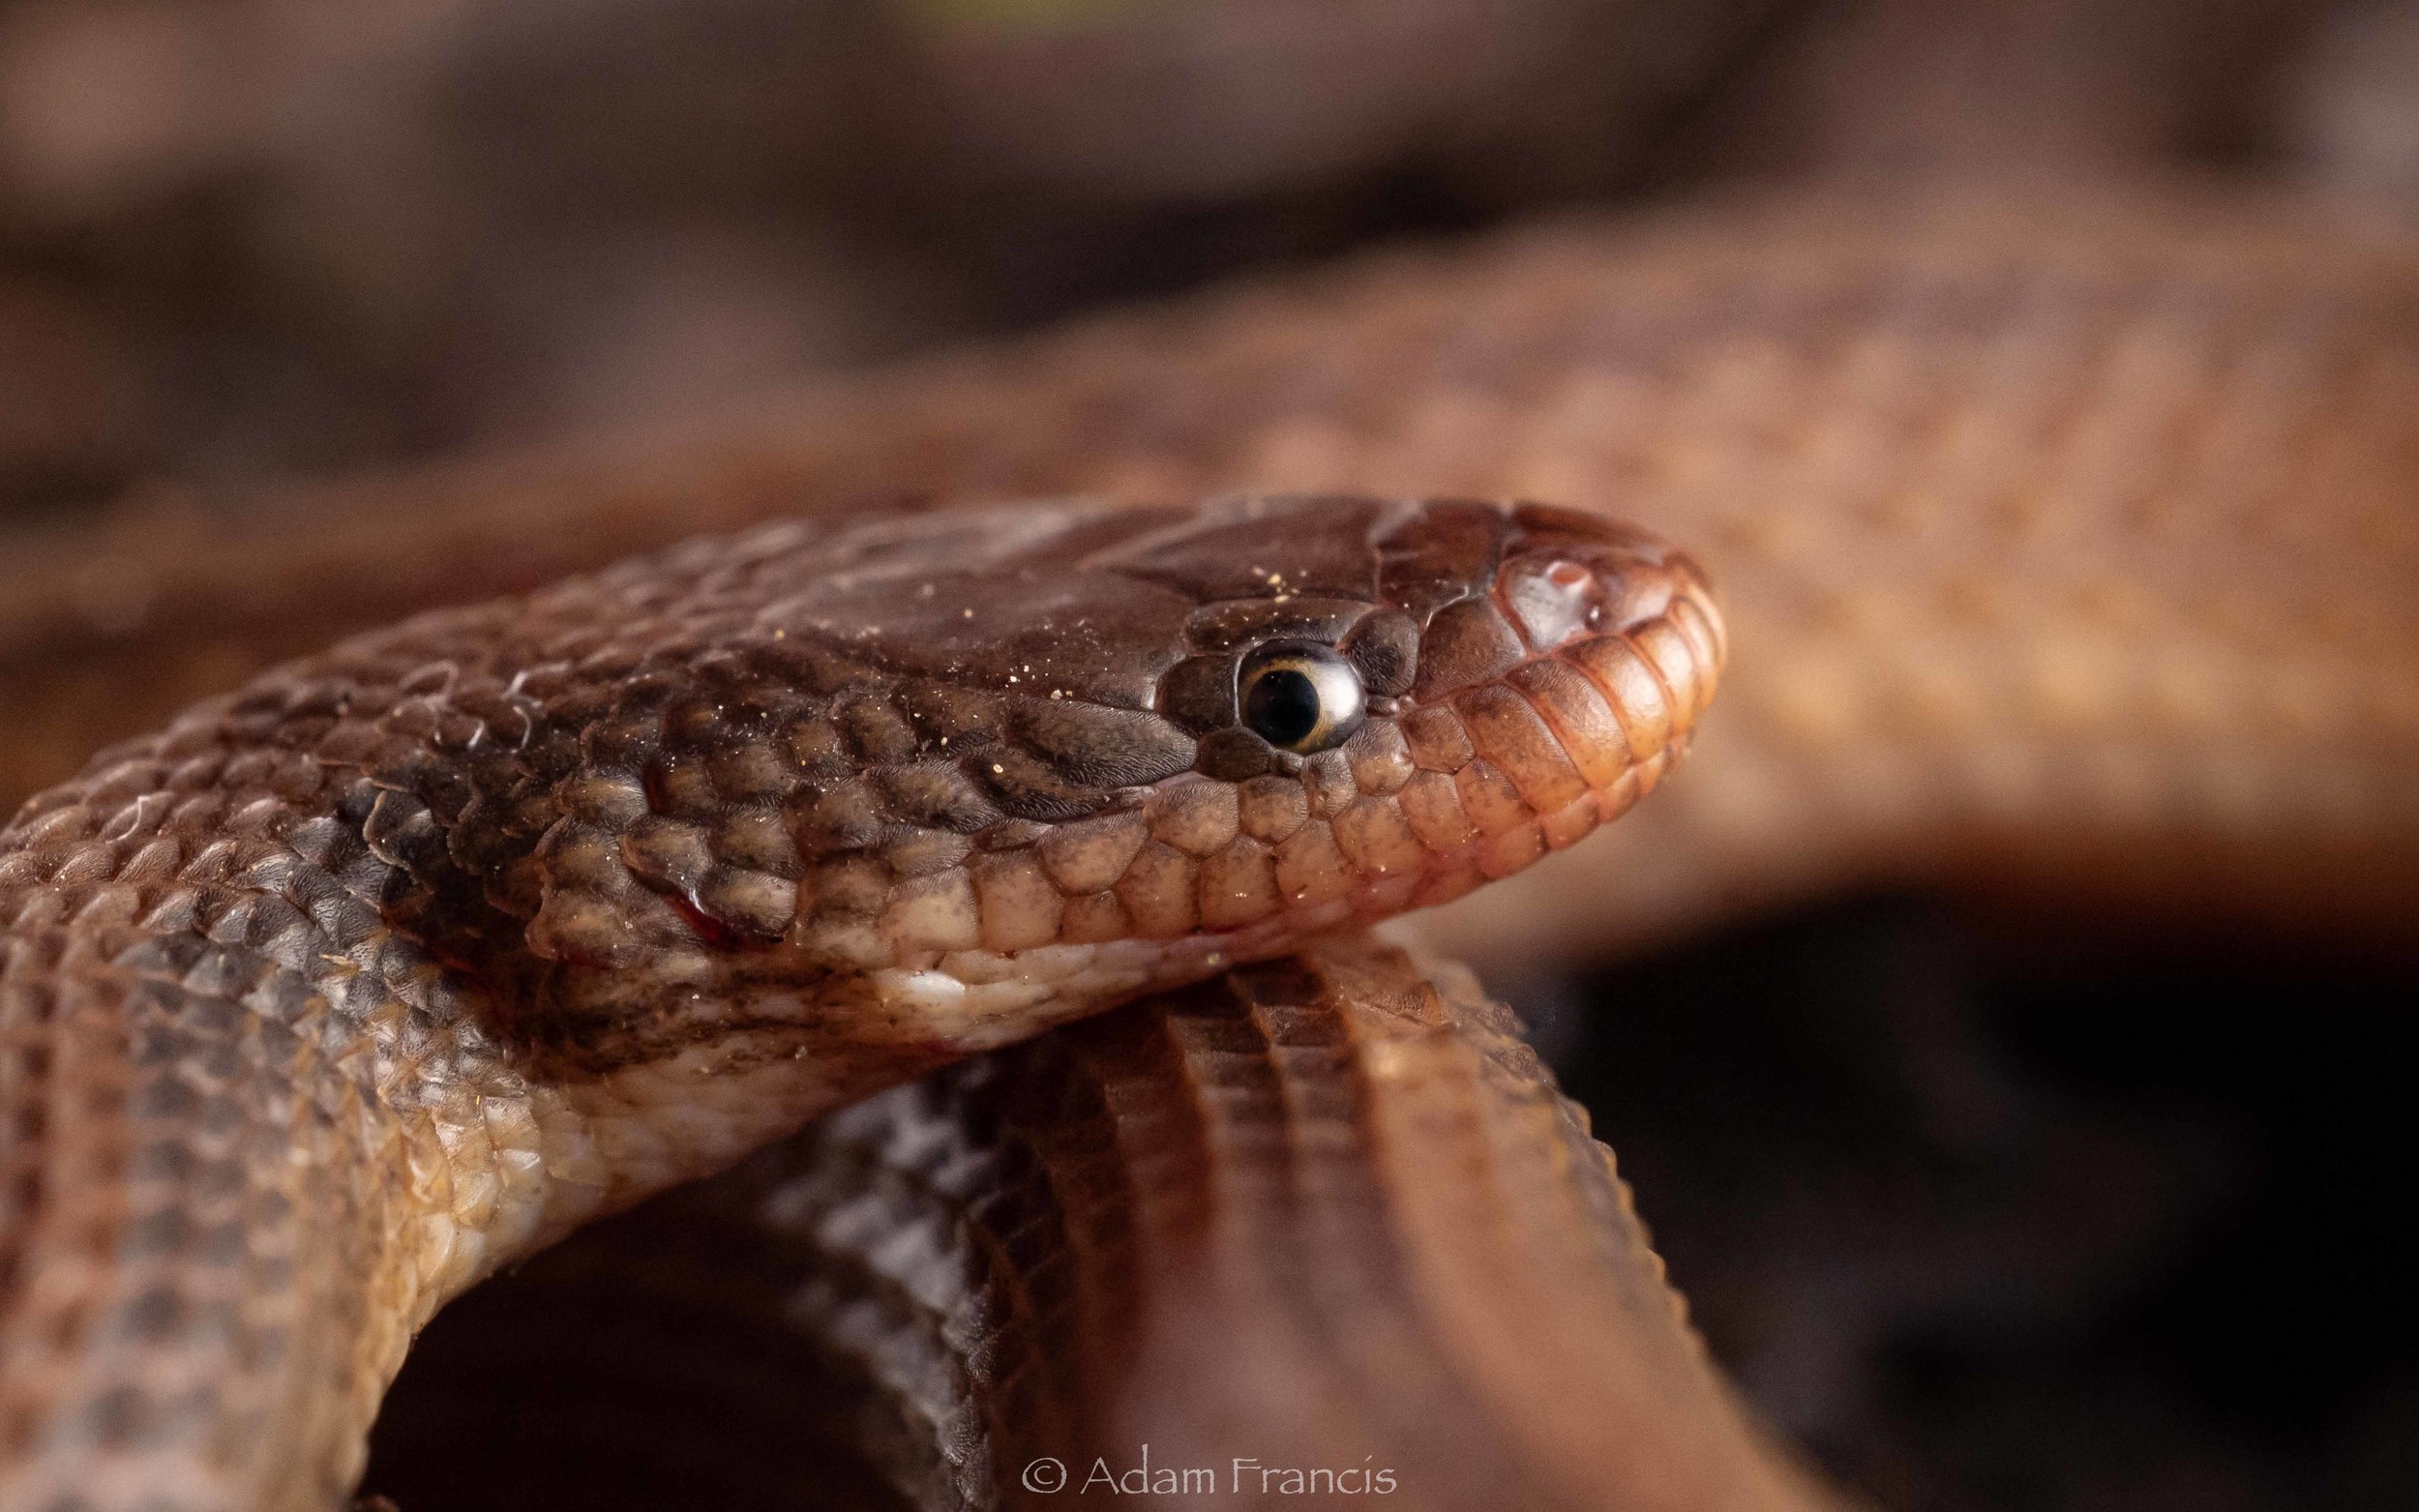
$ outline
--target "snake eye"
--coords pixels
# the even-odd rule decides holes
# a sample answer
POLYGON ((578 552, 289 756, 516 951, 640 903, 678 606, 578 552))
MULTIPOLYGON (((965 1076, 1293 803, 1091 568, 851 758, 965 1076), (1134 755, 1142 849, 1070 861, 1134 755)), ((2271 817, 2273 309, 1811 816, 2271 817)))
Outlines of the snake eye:
POLYGON ((1358 674, 1333 649, 1314 643, 1279 642, 1261 647, 1246 658, 1239 670, 1239 708, 1244 725, 1276 748, 1302 755, 1328 750, 1349 737, 1362 723, 1366 697, 1358 674))

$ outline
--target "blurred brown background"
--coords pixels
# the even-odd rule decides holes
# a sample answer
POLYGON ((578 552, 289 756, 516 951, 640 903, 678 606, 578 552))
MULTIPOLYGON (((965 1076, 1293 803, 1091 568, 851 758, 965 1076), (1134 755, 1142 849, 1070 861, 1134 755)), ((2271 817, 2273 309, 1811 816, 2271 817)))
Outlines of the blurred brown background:
MULTIPOLYGON (((464 451, 672 423, 759 392, 1256 267, 1329 258, 1401 236, 1448 236, 1569 204, 1642 204, 1824 176, 1957 187, 1982 179, 2103 180, 2142 172, 2288 182, 2419 215, 2419 6, 2373 0, 821 0, 20 1, 0 6, 0 543, 102 510, 199 510, 303 480, 464 451)), ((2406 1506, 2419 1476, 2419 1350, 2406 1286, 2418 1258, 2393 1214, 2413 1175, 2391 1039, 2408 975, 2240 941, 2114 942, 1896 897, 1854 901, 1603 978, 1508 983, 1621 1157, 1715 1348, 1765 1408, 1853 1483, 1903 1508, 2406 1506), (2354 1007, 2279 1054, 2275 1012, 2315 991, 2354 1007)), ((373 1485, 418 1510, 456 1503, 409 1490, 413 1392, 441 1392, 448 1333, 541 1300, 504 1294, 449 1313, 405 1379, 373 1485)))
POLYGON ((253 489, 267 480, 666 418, 739 394, 1259 264, 1325 257, 1389 235, 1450 232, 1570 202, 1632 200, 1824 171, 1911 176, 2096 169, 2145 155, 2402 193, 2419 170, 2419 109, 2399 85, 2419 43, 2410 7, 2258 0, 1821 5, 1779 0, 536 0, 502 7, 451 0, 18 0, 0 8, 0 518, 92 505, 134 493, 253 489))

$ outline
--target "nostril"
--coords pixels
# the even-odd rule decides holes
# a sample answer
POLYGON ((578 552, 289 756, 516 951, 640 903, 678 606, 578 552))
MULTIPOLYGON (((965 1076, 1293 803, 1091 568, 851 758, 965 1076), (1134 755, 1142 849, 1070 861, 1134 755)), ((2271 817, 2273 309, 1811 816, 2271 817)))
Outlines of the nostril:
POLYGON ((1609 614, 1601 585, 1594 572, 1576 562, 1563 561, 1552 565, 1545 574, 1547 582, 1566 596, 1575 598, 1583 607, 1579 618, 1579 627, 1589 633, 1600 632, 1609 621, 1609 614))
POLYGON ((1599 627, 1605 616, 1605 589, 1596 571, 1568 557, 1537 555, 1508 563, 1499 577, 1499 588, 1505 604, 1532 648, 1547 651, 1568 641, 1571 637, 1599 627))

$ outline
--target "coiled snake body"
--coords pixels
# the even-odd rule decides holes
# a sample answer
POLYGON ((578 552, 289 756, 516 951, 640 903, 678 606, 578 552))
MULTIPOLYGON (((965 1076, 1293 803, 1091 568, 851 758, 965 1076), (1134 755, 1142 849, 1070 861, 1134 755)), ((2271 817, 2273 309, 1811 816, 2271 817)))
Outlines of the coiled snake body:
MULTIPOLYGON (((5 840, 5 1500, 30 1506, 325 1505, 356 1471, 359 1432, 412 1326, 448 1291, 582 1216, 727 1160, 823 1106, 1062 1016, 1519 869, 1651 786, 1701 706, 1723 637, 1692 573, 1641 537, 1555 512, 1328 502, 1139 516, 1081 506, 759 535, 353 642, 110 756, 27 808, 5 840), (1263 662, 1318 688, 1333 657, 1377 702, 1294 755, 1245 731, 1263 662)), ((1638 934, 1851 875, 1988 874, 2350 924, 2404 918, 2419 815, 2411 465, 2419 441, 2419 252, 2400 233, 2317 225, 2306 209, 2187 200, 2124 205, 1717 214, 1641 231, 1565 230, 1246 295, 911 372, 631 472, 570 465, 420 484, 416 523, 376 496, 357 515, 395 560, 475 561, 504 497, 523 574, 747 519, 833 510, 875 489, 1170 497, 1253 485, 1555 498, 1633 516, 1699 548, 1723 575, 1742 660, 1692 778, 1607 839, 1475 896, 1453 939, 1504 954, 1638 934)), ((870 1301, 799 1297, 931 1435, 875 1458, 934 1505, 1017 1497, 1012 1460, 1148 1432, 1214 1456, 1398 1458, 1413 1497, 1478 1506, 1512 1475, 1519 1504, 1777 1505, 1814 1496, 1755 1443, 1687 1346, 1601 1160, 1464 979, 1348 941, 1065 1033, 834 1124, 806 1174, 752 1168, 766 1223, 851 1264, 870 1301)), ((322 574, 258 621, 297 635, 391 603, 322 574)), ((115 647, 69 635, 48 653, 106 665, 115 647)), ((154 594, 173 634, 178 569, 160 564, 154 594)))

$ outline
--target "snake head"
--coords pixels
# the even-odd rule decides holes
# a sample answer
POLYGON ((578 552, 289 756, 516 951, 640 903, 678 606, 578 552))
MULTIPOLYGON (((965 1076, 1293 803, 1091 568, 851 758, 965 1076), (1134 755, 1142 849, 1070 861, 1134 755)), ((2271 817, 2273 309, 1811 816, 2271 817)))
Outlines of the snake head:
POLYGON ((530 858, 528 942, 542 955, 584 968, 616 998, 694 988, 702 1002, 732 999, 734 972, 773 993, 785 982, 865 994, 872 1014, 967 1049, 1292 945, 1319 932, 1446 901, 1576 841, 1649 791, 1680 754, 1716 683, 1723 630, 1702 575, 1651 536, 1590 515, 1531 505, 1284 496, 1150 510, 1077 502, 935 514, 833 530, 791 525, 701 546, 576 586, 582 606, 613 606, 620 637, 649 644, 643 658, 612 660, 610 690, 552 701, 582 710, 578 767, 555 784, 560 816, 530 858))

